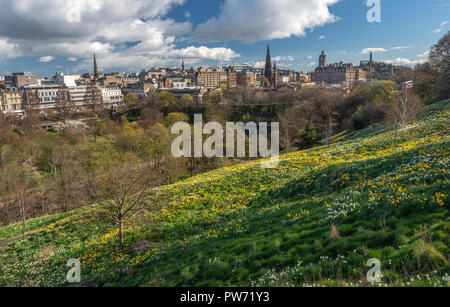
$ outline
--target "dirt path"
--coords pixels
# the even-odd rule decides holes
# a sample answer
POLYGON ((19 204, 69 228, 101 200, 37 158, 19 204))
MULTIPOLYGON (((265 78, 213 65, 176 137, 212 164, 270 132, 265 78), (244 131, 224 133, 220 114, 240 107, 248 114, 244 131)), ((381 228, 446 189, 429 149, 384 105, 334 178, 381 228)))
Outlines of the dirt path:
POLYGON ((19 236, 2 241, 0 241, 0 248, 4 248, 5 247, 9 244, 17 241, 23 238, 28 235, 36 233, 42 230, 42 228, 40 228, 35 230, 27 232, 19 236))
POLYGON ((13 242, 17 241, 23 238, 25 236, 23 235, 18 237, 17 237, 3 241, 0 241, 0 248, 4 248, 5 247, 9 244, 13 242))

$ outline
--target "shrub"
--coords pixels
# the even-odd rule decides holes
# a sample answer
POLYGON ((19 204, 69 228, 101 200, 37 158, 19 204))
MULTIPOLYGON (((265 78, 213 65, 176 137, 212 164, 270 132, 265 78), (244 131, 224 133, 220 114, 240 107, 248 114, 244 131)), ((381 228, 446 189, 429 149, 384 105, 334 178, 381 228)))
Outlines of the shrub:
POLYGON ((183 113, 171 113, 165 118, 164 123, 164 124, 166 127, 170 127, 173 125, 178 122, 189 122, 189 116, 183 113))
POLYGON ((446 259, 433 245, 422 240, 418 240, 406 248, 399 256, 398 262, 402 264, 403 268, 409 273, 413 274, 418 273, 427 273, 444 267, 447 263, 446 259))

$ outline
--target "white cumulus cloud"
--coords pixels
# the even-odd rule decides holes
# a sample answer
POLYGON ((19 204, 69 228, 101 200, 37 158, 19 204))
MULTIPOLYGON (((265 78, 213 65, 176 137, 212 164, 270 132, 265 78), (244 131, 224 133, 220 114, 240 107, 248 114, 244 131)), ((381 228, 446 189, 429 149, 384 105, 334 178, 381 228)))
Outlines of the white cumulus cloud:
POLYGON ((65 57, 68 61, 80 63, 78 69, 92 69, 92 65, 88 64, 94 52, 98 55, 99 64, 102 69, 114 68, 121 69, 141 69, 148 65, 160 66, 180 62, 181 58, 185 58, 189 64, 204 60, 229 61, 240 55, 228 48, 209 48, 205 46, 190 46, 179 48, 178 43, 192 34, 192 24, 188 21, 178 22, 167 17, 167 13, 176 6, 183 4, 187 0, 77 0, 73 1, 61 0, 0 0, 0 55, 15 56, 37 56, 41 62, 50 61, 58 57, 65 57), (81 4, 74 7, 73 2, 81 4), (79 23, 75 17, 79 17, 79 23))
POLYGON ((254 67, 260 69, 265 67, 265 62, 263 61, 258 61, 254 63, 254 67))
POLYGON ((53 61, 54 59, 54 57, 50 56, 44 56, 39 58, 39 62, 43 63, 47 63, 53 61))
POLYGON ((220 15, 212 18, 205 22, 197 26, 194 32, 194 38, 204 41, 225 41, 238 40, 248 42, 252 42, 264 40, 287 38, 294 35, 301 37, 306 35, 306 31, 322 26, 328 23, 336 22, 339 19, 330 12, 329 7, 340 0, 229 0, 225 0, 220 15))
POLYGON ((449 22, 450 21, 445 21, 441 23, 439 28, 436 29, 432 31, 433 34, 437 34, 443 31, 445 27, 449 22))
POLYGON ((417 55, 417 57, 423 58, 427 58, 429 56, 430 52, 431 51, 426 51, 422 53, 417 55))
POLYGON ((361 54, 369 54, 370 52, 375 53, 383 52, 387 52, 387 49, 383 48, 366 48, 361 51, 361 54))
POLYGON ((5 55, 12 56, 14 55, 16 46, 10 42, 6 39, 4 39, 0 38, 0 55, 5 55))
POLYGON ((405 58, 402 58, 398 57, 398 58, 386 60, 384 60, 382 61, 389 64, 406 65, 411 66, 424 63, 426 61, 424 60, 413 60, 405 58))
POLYGON ((290 56, 277 56, 273 57, 273 60, 279 62, 286 61, 290 62, 295 61, 295 57, 288 55, 290 56))

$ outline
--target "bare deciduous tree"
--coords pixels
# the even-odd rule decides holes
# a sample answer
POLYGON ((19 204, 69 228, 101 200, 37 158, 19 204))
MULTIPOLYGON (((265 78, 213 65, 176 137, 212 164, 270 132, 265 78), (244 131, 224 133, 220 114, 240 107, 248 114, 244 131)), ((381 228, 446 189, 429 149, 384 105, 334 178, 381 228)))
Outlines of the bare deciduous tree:
POLYGON ((277 116, 280 123, 280 141, 281 145, 285 148, 287 154, 291 152, 292 145, 298 142, 298 132, 301 127, 304 126, 306 121, 303 116, 299 114, 303 112, 303 106, 297 104, 292 107, 278 111, 277 116))
POLYGON ((86 89, 86 93, 84 99, 87 103, 92 113, 95 114, 104 110, 103 99, 101 90, 94 84, 89 84, 86 89))
POLYGON ((32 129, 33 126, 38 124, 39 122, 40 110, 40 103, 38 98, 34 92, 31 88, 27 88, 24 92, 23 99, 23 106, 22 106, 25 112, 25 117, 24 124, 26 128, 32 129))
POLYGON ((148 168, 144 169, 136 164, 137 157, 128 157, 120 161, 109 162, 104 165, 104 172, 97 177, 95 184, 95 191, 100 205, 104 210, 106 215, 117 225, 119 232, 119 243, 124 246, 124 225, 130 217, 143 208, 146 198, 149 193, 148 189, 155 184, 156 179, 152 170, 148 168))
POLYGON ((58 116, 66 123, 68 117, 72 114, 74 106, 74 104, 72 100, 70 92, 66 85, 60 85, 58 89, 58 92, 56 102, 56 109, 58 113, 58 116))
POLYGON ((27 207, 30 195, 30 191, 36 184, 34 177, 28 170, 20 166, 16 166, 9 168, 8 173, 9 176, 8 181, 8 187, 11 197, 15 200, 19 210, 20 218, 22 222, 23 226, 23 231, 25 231, 27 227, 27 207))
POLYGON ((413 94, 411 89, 404 85, 400 94, 397 102, 393 106, 393 112, 391 113, 390 120, 394 127, 394 136, 395 142, 397 145, 400 128, 401 129, 406 126, 415 119, 419 111, 422 109, 423 105, 421 101, 418 97, 413 94))
POLYGON ((433 91, 437 99, 448 99, 450 96, 450 31, 448 31, 439 41, 436 45, 433 46, 430 52, 429 59, 430 64, 432 69, 436 71, 437 75, 432 84, 433 91))
POLYGON ((14 192, 16 195, 17 202, 20 210, 20 214, 22 219, 23 229, 24 232, 27 228, 26 206, 27 202, 27 193, 26 187, 22 186, 16 186, 16 188, 14 192))

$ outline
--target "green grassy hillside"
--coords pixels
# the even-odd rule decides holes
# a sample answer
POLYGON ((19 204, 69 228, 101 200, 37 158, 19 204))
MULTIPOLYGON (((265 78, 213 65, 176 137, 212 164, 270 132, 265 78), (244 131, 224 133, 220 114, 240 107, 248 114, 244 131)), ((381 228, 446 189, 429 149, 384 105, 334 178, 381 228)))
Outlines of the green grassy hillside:
MULTIPOLYGON (((259 161, 210 172, 171 186, 159 188, 146 205, 150 210, 135 217, 126 227, 126 246, 147 240, 147 249, 136 251, 119 248, 115 227, 102 220, 102 212, 95 205, 64 216, 38 219, 29 223, 38 230, 0 250, 0 286, 65 286, 66 263, 69 258, 79 258, 83 266, 82 279, 92 279, 99 286, 288 286, 321 285, 339 286, 366 285, 367 261, 373 257, 382 261, 383 285, 409 285, 448 286, 450 239, 449 199, 450 103, 446 101, 429 106, 414 124, 401 130, 397 145, 391 133, 383 124, 365 130, 338 136, 332 144, 283 156, 280 165, 274 169, 261 169, 259 161)), ((20 235, 20 224, 0 230, 0 238, 5 239, 20 235)))

